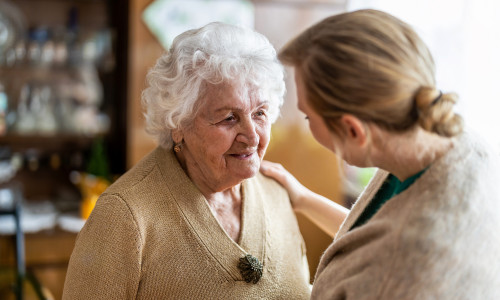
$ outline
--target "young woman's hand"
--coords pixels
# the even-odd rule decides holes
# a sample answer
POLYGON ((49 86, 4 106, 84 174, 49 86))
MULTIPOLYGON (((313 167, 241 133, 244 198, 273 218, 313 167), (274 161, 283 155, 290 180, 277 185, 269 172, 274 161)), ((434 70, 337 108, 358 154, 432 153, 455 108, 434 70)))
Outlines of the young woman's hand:
POLYGON ((292 206, 296 211, 300 210, 303 200, 310 191, 304 186, 290 173, 284 168, 281 164, 268 161, 262 161, 260 169, 263 174, 272 178, 277 181, 287 189, 290 199, 292 206))
POLYGON ((333 238, 350 210, 318 194, 311 191, 304 186, 280 164, 267 161, 263 161, 261 165, 261 172, 265 175, 275 179, 287 189, 293 209, 297 212, 302 213, 333 238))

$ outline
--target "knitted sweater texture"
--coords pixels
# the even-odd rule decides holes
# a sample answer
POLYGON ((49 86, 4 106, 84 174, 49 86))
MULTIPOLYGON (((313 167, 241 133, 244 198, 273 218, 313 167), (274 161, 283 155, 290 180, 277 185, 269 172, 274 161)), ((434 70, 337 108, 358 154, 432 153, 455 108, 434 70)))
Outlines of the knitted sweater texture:
POLYGON ((79 235, 70 261, 64 289, 63 299, 291 299, 308 299, 310 295, 309 276, 304 244, 286 191, 274 181, 260 174, 242 183, 242 212, 240 240, 238 244, 228 236, 212 213, 204 197, 183 171, 172 152, 161 148, 157 148, 117 181, 100 197, 94 210, 79 235), (263 264, 263 276, 257 284, 245 282, 237 266, 240 258, 250 253, 263 264))
POLYGON ((390 199, 366 224, 348 231, 373 197, 388 175, 386 171, 378 171, 358 200, 339 231, 333 242, 322 257, 313 287, 312 299, 385 299, 432 299, 447 300, 476 299, 489 300, 500 299, 500 188, 500 170, 499 155, 477 138, 467 132, 454 139, 454 147, 430 166, 425 173, 406 190, 390 199))

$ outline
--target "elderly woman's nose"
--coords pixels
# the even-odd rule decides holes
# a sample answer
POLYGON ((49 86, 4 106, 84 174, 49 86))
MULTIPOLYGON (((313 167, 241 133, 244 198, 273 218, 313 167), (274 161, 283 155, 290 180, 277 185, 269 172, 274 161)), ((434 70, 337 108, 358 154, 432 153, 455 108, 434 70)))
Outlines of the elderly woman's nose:
POLYGON ((257 146, 259 142, 259 136, 257 131, 257 127, 253 120, 245 120, 240 123, 240 130, 236 138, 237 141, 247 144, 249 146, 254 147, 252 146, 257 146))

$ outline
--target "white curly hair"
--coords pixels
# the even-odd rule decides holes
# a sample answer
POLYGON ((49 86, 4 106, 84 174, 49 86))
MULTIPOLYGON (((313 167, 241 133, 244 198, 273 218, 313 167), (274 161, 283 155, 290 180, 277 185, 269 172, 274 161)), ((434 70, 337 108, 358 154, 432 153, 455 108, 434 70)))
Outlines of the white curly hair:
POLYGON ((146 132, 153 136, 161 147, 168 148, 173 147, 173 141, 171 135, 171 130, 188 126, 195 116, 195 107, 201 99, 207 84, 228 83, 232 86, 257 92, 259 96, 269 102, 270 107, 269 114, 271 122, 275 122, 279 115, 279 111, 282 104, 285 91, 284 70, 277 58, 276 51, 265 36, 250 29, 218 22, 212 22, 200 28, 187 31, 177 36, 168 52, 161 56, 146 77, 148 86, 142 93, 142 102, 146 123, 146 132))

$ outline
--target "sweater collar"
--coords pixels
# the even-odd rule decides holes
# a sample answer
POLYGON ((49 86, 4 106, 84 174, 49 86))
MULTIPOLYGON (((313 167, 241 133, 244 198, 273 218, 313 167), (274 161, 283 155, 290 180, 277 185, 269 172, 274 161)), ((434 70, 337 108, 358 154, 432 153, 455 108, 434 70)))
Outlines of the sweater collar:
POLYGON ((255 257, 264 265, 265 259, 266 229, 265 216, 262 200, 263 196, 256 187, 255 178, 245 180, 242 184, 242 203, 240 240, 239 244, 232 240, 227 234, 213 214, 205 198, 199 190, 182 169, 173 152, 159 147, 155 151, 160 171, 165 179, 169 183, 168 187, 185 221, 195 235, 197 240, 230 275, 235 280, 243 280, 239 270, 237 266, 240 258, 250 254, 255 257))

